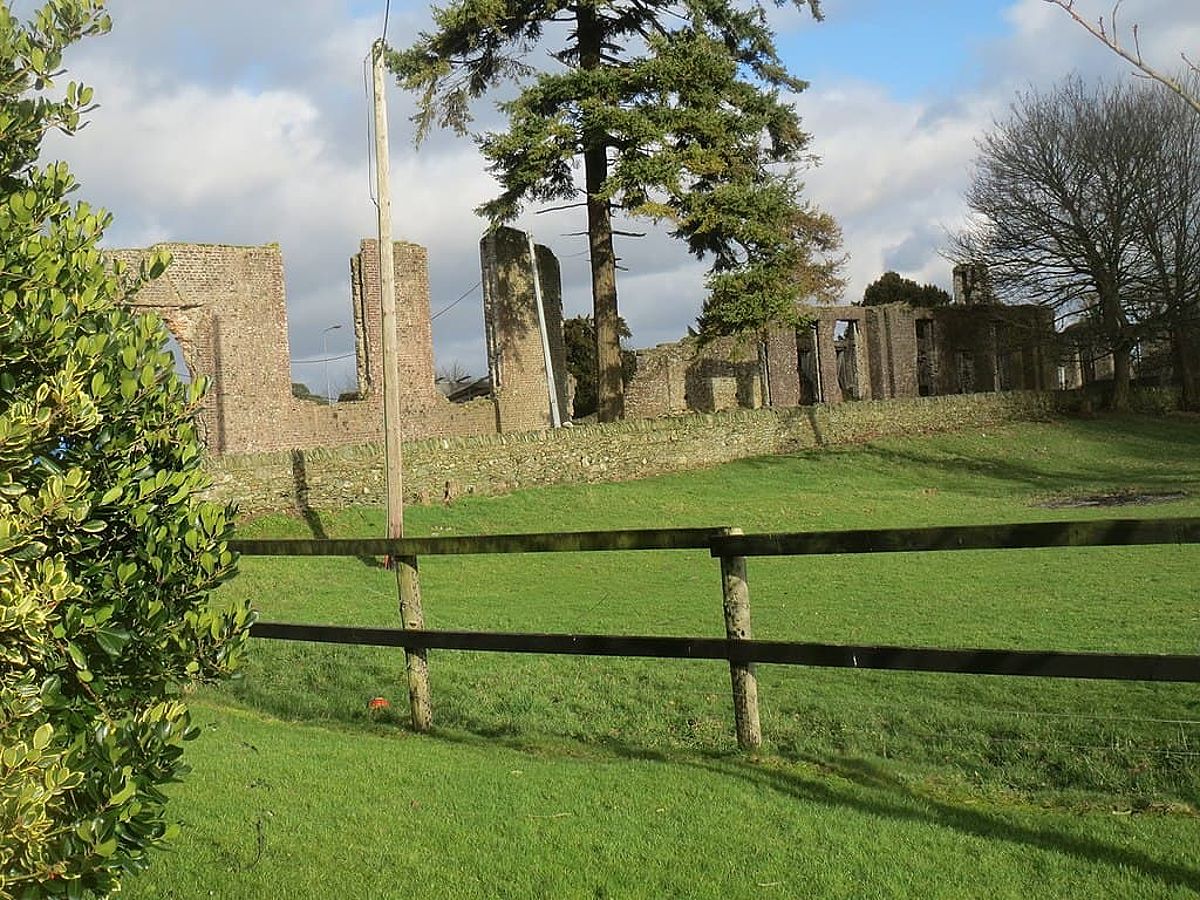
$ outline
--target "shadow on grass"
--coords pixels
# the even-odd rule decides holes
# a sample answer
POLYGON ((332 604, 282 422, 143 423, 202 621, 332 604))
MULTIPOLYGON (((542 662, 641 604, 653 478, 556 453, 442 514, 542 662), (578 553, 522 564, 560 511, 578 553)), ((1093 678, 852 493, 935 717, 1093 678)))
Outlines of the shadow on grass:
MULTIPOLYGON (((1035 807, 1027 805, 1010 813, 1001 806, 988 810, 923 792, 919 783, 910 785, 883 766, 835 751, 814 753, 794 748, 761 760, 713 747, 671 745, 661 750, 609 735, 592 734, 586 737, 564 731, 528 730, 506 715, 472 716, 442 715, 440 726, 427 739, 479 749, 506 749, 540 759, 632 760, 692 768, 725 778, 742 780, 757 790, 772 791, 795 801, 828 807, 831 814, 844 811, 948 829, 966 835, 1059 854, 1098 864, 1126 868, 1169 885, 1200 892, 1200 870, 1156 857, 1154 849, 1134 848, 1077 833, 1063 820, 1070 811, 1052 798, 1055 821, 1039 824, 1035 807)), ((302 705, 290 708, 271 692, 264 695, 248 694, 238 698, 245 707, 354 734, 366 731, 385 735, 407 732, 407 703, 397 697, 385 716, 372 720, 365 711, 366 696, 360 706, 321 710, 302 705)), ((395 669, 380 656, 363 681, 374 684, 395 676, 395 669)), ((323 687, 319 680, 304 687, 317 695, 323 687)), ((332 672, 340 669, 342 660, 331 660, 332 672)))
MULTIPOLYGON (((723 777, 739 779, 759 790, 769 790, 803 803, 829 807, 832 813, 850 810, 869 816, 935 826, 990 841, 1002 841, 1117 868, 1130 869, 1171 886, 1200 892, 1200 870, 1160 859, 1142 851, 1050 827, 1043 828, 1014 821, 1007 816, 923 795, 879 766, 863 760, 833 760, 814 757, 801 758, 799 762, 813 767, 820 775, 785 770, 778 763, 753 759, 734 752, 723 753, 698 751, 671 753, 635 746, 610 737, 592 744, 574 745, 574 756, 593 756, 689 767, 723 777)), ((484 747, 500 744, 509 749, 545 758, 549 747, 518 739, 501 728, 489 734, 435 731, 431 738, 445 743, 484 747)))
POLYGON ((849 782, 866 794, 840 788, 835 781, 825 781, 751 763, 727 759, 688 763, 715 773, 741 779, 759 788, 767 788, 799 800, 842 808, 849 807, 870 815, 883 816, 896 820, 928 823, 989 840, 998 840, 1071 856, 1108 866, 1129 868, 1166 883, 1195 891, 1200 890, 1200 871, 1154 858, 1146 853, 1099 840, 1014 822, 1005 817, 921 795, 879 767, 860 760, 837 763, 812 759, 806 761, 836 777, 849 782))
POLYGON ((319 512, 310 505, 310 490, 308 482, 305 458, 303 452, 299 450, 291 450, 291 461, 294 497, 296 508, 310 531, 314 539, 321 540, 328 540, 328 534, 323 521, 319 512))
MULTIPOLYGON (((1045 492, 1076 489, 1083 485, 1118 486, 1175 486, 1185 481, 1200 479, 1200 427, 1188 427, 1176 418, 1160 419, 1142 416, 1113 415, 1086 421, 1070 420, 1072 434, 1096 445, 1090 449, 1099 454, 1102 445, 1107 455, 1126 463, 1105 463, 1090 456, 1066 456, 1052 452, 1042 461, 1023 462, 1014 458, 1006 446, 973 447, 959 454, 939 444, 915 447, 911 441, 904 441, 904 449, 897 449, 889 439, 876 443, 807 450, 785 457, 765 457, 739 461, 736 465, 758 470, 784 467, 797 458, 828 460, 839 454, 852 454, 861 458, 864 465, 903 471, 907 480, 923 477, 939 486, 970 492, 995 493, 988 483, 1005 483, 1018 490, 1045 492), (1130 468, 1127 459, 1142 460, 1145 464, 1130 468)), ((948 433, 945 438, 953 442, 957 433, 948 433)))

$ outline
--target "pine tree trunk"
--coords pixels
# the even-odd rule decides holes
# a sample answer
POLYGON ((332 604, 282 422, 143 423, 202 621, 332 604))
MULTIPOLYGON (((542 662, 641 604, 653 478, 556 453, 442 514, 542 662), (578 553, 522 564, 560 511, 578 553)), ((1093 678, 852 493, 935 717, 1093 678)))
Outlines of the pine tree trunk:
MULTIPOLYGON (((608 174, 607 148, 603 134, 585 132, 583 136, 585 177, 590 251, 597 368, 597 417, 600 422, 615 421, 623 417, 623 385, 619 339, 615 255, 613 247, 611 215, 608 201, 599 196, 608 174)), ((580 49, 580 65, 584 70, 600 67, 603 33, 593 7, 584 5, 577 8, 577 37, 580 49)))

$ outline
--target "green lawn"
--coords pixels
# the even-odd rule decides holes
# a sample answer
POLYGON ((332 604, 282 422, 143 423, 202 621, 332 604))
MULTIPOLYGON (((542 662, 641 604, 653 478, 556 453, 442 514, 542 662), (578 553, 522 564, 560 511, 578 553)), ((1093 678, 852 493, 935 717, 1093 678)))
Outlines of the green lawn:
MULTIPOLYGON (((1200 693, 1186 686, 759 667, 765 749, 754 758, 737 752, 732 730, 727 667, 719 663, 434 652, 430 655, 437 731, 421 738, 405 731, 402 652, 256 641, 243 681, 194 698, 203 737, 189 749, 194 775, 175 790, 175 812, 186 825, 176 849, 127 886, 134 897, 513 896, 1184 896, 1200 890, 1200 693), (393 708, 373 720, 366 701, 390 697, 393 708)), ((564 486, 407 511, 409 534, 460 534, 666 526, 736 525, 750 531, 1200 514, 1200 422, 1194 419, 1102 418, 945 435, 736 463, 707 471, 615 485, 564 486), (1187 495, 1182 501, 1123 508, 1045 508, 1046 501, 1126 490, 1187 495)), ((1200 548, 1169 546, 750 560, 749 577, 756 638, 842 642, 1200 653, 1200 548)), ((423 559, 422 586, 430 628, 722 635, 718 566, 706 553, 681 551, 423 559)), ((395 625, 394 580, 370 560, 247 559, 226 592, 253 597, 266 620, 395 625)), ((383 511, 362 509, 331 515, 261 520, 244 527, 245 536, 379 535, 383 511)))

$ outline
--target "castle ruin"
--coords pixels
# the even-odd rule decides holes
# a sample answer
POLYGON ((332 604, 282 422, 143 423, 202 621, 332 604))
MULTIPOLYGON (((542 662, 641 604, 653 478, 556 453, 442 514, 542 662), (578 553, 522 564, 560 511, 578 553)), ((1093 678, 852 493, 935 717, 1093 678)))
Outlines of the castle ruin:
MULTIPOLYGON (((941 308, 826 306, 802 307, 800 327, 774 330, 762 340, 721 339, 701 348, 693 338, 637 352, 637 371, 626 388, 627 417, 655 417, 738 408, 789 407, 850 401, 1057 387, 1055 338, 1050 311, 1036 306, 1004 306, 986 301, 986 277, 975 271, 956 273, 957 303, 941 308)), ((357 383, 354 398, 329 405, 293 398, 282 258, 278 246, 242 247, 174 243, 159 245, 175 258, 165 275, 141 288, 131 305, 160 315, 177 340, 189 372, 210 382, 200 422, 213 453, 247 453, 375 443, 383 438, 383 373, 378 244, 365 238, 350 263, 357 383)), ((569 421, 571 400, 565 357, 559 264, 551 251, 516 229, 502 228, 485 234, 480 246, 489 377, 485 396, 453 403, 435 388, 426 249, 413 243, 394 244, 403 439, 535 431, 569 421)), ((119 250, 110 254, 135 266, 148 250, 119 250)))
POLYGON ((1057 345, 1051 310, 1035 305, 1005 306, 980 298, 978 273, 955 272, 956 303, 944 307, 916 308, 900 303, 869 307, 845 306, 802 306, 799 327, 774 329, 762 340, 721 339, 702 347, 694 337, 637 352, 638 368, 627 390, 626 411, 629 417, 653 417, 690 412, 713 412, 729 408, 790 407, 824 403, 1015 390, 1047 390, 1057 388, 1057 345), (975 285, 973 296, 962 292, 969 282, 975 285))
MULTIPOLYGON (((356 398, 329 405, 293 398, 282 257, 277 245, 250 247, 169 243, 150 248, 169 250, 174 260, 164 275, 141 288, 130 305, 159 315, 178 342, 189 373, 210 383, 200 421, 209 449, 215 453, 240 453, 364 444, 383 440, 382 323, 377 240, 364 239, 349 263, 357 377, 356 398)), ((553 376, 556 397, 565 416, 568 404, 558 263, 546 247, 536 246, 544 314, 536 313, 527 237, 512 229, 501 229, 483 240, 487 342, 494 389, 491 397, 453 404, 436 389, 426 252, 420 245, 396 241, 394 251, 403 439, 534 430, 552 425, 549 385, 553 376), (541 351, 543 330, 555 361, 549 368, 541 351)), ((151 250, 116 250, 109 254, 134 268, 151 250)))

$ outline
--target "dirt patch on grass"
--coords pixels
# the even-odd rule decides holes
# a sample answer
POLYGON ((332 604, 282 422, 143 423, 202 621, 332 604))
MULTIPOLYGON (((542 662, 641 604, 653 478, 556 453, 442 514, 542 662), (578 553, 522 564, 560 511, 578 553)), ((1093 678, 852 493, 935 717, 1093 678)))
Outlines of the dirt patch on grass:
POLYGON ((1110 492, 1087 494, 1059 495, 1042 501, 1034 505, 1043 508, 1115 507, 1148 505, 1185 500, 1189 495, 1184 491, 1173 491, 1159 492, 1125 489, 1110 492))

